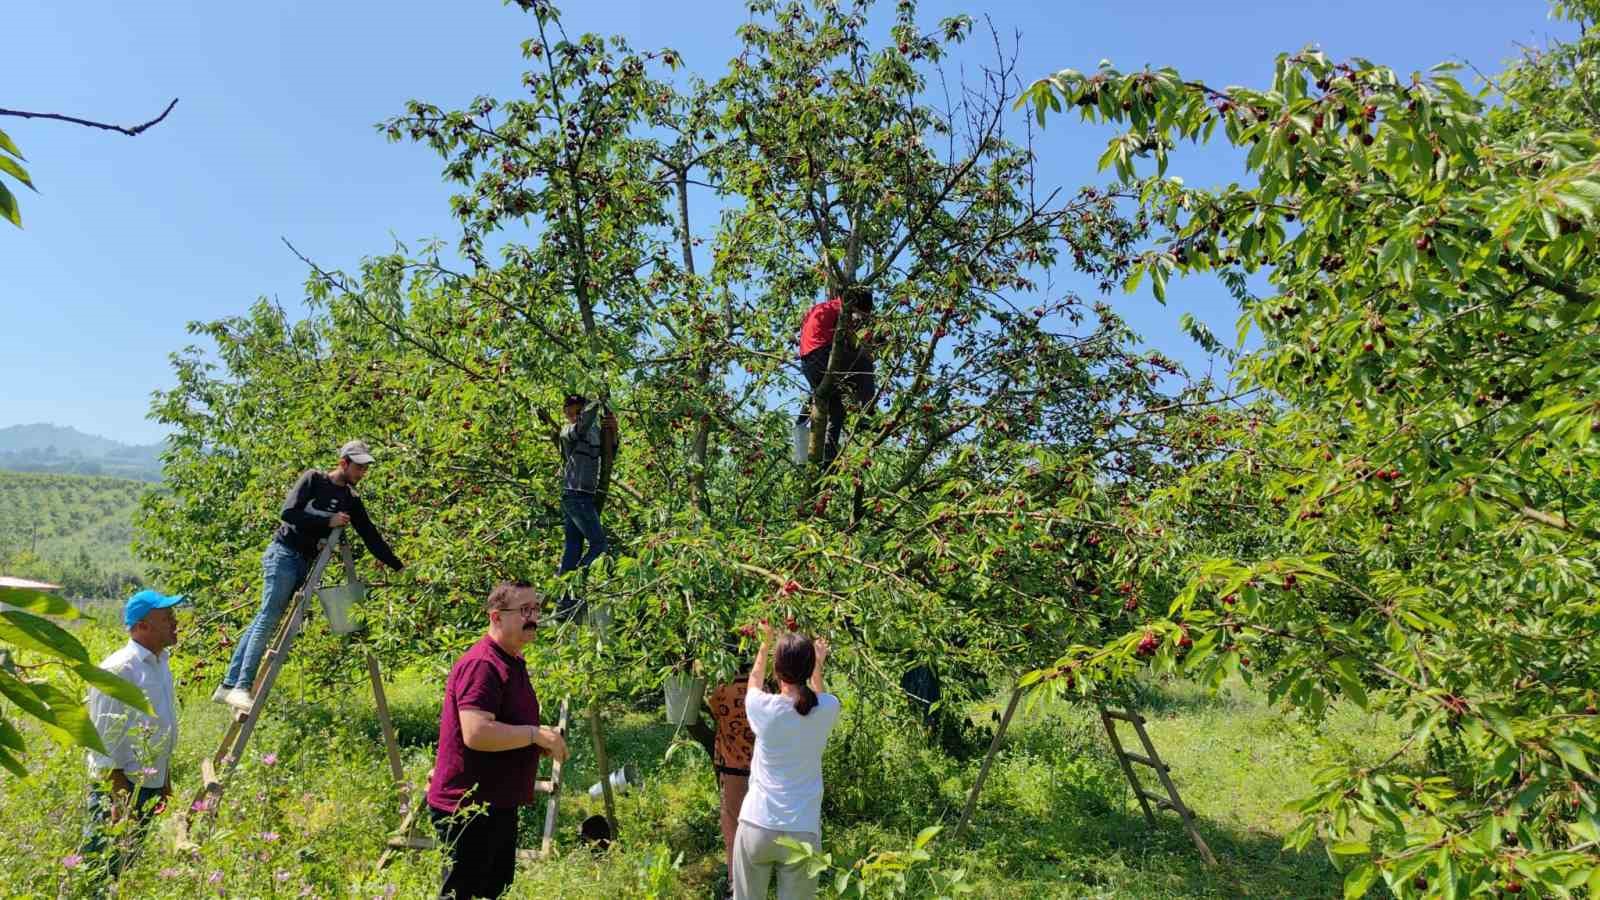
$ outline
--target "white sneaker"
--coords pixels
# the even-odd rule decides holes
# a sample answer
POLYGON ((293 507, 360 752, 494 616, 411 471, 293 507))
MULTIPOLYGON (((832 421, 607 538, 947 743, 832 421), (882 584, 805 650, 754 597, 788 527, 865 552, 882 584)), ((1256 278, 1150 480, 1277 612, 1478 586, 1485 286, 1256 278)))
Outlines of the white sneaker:
POLYGON ((253 706, 253 698, 249 691, 242 688, 233 688, 225 695, 224 703, 246 713, 250 712, 253 706))
POLYGON ((231 689, 225 685, 219 685, 214 691, 210 698, 212 703, 225 704, 227 696, 231 689))

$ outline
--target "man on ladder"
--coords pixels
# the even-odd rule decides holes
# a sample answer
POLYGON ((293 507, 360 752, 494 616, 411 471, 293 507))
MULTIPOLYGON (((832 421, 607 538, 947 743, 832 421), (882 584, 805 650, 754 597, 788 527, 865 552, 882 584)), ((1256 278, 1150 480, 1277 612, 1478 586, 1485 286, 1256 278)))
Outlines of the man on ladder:
POLYGON ((375 459, 364 441, 353 440, 341 447, 338 466, 329 472, 307 469, 287 494, 280 513, 280 523, 263 557, 264 585, 260 609, 239 640, 223 681, 211 698, 248 714, 254 703, 253 687, 261 660, 293 595, 305 580, 314 557, 333 529, 352 525, 379 562, 397 571, 405 567, 371 521, 356 488, 375 459))

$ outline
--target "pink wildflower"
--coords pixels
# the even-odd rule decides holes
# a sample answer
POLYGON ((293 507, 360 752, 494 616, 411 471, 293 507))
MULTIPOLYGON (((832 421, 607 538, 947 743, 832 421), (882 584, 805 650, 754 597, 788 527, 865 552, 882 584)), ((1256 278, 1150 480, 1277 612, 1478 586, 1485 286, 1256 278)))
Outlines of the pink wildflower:
POLYGON ((276 753, 269 752, 262 757, 262 763, 266 766, 275 766, 278 761, 278 757, 276 753))
POLYGON ((72 854, 62 858, 62 866, 68 869, 74 869, 83 863, 83 857, 79 854, 72 854))

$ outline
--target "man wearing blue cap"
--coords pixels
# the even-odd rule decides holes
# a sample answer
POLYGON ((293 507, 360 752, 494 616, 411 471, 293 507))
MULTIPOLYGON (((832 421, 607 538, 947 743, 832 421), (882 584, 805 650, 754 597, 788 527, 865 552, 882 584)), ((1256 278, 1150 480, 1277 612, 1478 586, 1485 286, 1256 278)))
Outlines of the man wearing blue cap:
POLYGON ((102 661, 99 667, 141 688, 156 715, 149 716, 91 687, 88 692, 88 712, 107 752, 88 751, 91 774, 90 818, 81 852, 93 882, 118 877, 143 836, 150 820, 170 793, 169 761, 177 739, 176 702, 168 651, 177 641, 177 620, 172 608, 185 599, 146 589, 135 594, 126 601, 122 618, 129 634, 129 642, 102 661), (132 827, 108 837, 106 827, 132 818, 132 827))

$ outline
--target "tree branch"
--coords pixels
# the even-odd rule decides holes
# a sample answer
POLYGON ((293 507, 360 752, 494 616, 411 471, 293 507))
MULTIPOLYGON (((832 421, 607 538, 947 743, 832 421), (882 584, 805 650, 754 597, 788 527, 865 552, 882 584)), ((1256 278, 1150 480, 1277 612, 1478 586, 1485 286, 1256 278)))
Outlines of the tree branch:
POLYGON ((61 114, 33 112, 0 108, 0 116, 9 116, 23 118, 35 118, 62 121, 83 126, 118 132, 130 136, 136 136, 165 119, 179 100, 175 97, 158 116, 139 125, 128 127, 98 122, 61 114))

